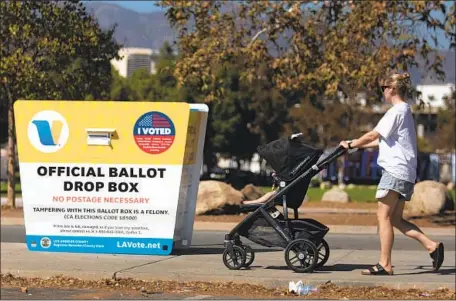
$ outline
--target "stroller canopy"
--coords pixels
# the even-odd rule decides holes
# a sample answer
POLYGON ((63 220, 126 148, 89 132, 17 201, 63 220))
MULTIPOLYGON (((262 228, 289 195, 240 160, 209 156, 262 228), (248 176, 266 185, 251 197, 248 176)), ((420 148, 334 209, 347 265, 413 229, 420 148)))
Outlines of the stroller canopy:
POLYGON ((260 156, 268 162, 282 180, 286 181, 290 181, 297 177, 304 170, 306 170, 312 166, 323 153, 323 150, 311 147, 303 143, 303 139, 302 132, 298 134, 294 134, 288 137, 284 137, 271 142, 265 145, 259 146, 257 150, 260 156))

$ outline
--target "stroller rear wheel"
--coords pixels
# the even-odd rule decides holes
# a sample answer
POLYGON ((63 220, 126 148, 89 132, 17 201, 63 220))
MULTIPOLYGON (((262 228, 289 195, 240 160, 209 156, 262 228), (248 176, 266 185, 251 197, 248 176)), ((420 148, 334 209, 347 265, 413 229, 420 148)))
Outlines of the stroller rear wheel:
POLYGON ((318 252, 316 247, 314 243, 307 239, 296 239, 289 243, 285 250, 285 261, 289 268, 296 272, 303 273, 308 272, 312 272, 316 265, 318 256, 318 252))
POLYGON ((330 249, 328 244, 323 238, 317 248, 318 255, 317 264, 316 263, 315 269, 318 269, 324 266, 324 265, 327 261, 329 258, 330 253, 330 249))
POLYGON ((250 266, 253 262, 255 258, 255 254, 253 250, 250 246, 246 245, 244 245, 242 246, 246 254, 246 261, 244 265, 242 266, 246 267, 250 266))
POLYGON ((243 247, 237 245, 233 245, 232 248, 232 252, 229 251, 229 249, 225 249, 223 255, 223 261, 225 265, 228 269, 235 270, 237 270, 244 266, 246 262, 247 257, 243 247))

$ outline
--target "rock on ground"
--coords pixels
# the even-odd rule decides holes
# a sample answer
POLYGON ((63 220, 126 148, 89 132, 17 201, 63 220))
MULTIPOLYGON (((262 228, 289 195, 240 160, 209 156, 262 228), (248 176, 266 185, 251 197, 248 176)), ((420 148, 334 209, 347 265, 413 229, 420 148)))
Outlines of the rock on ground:
POLYGON ((322 182, 320 185, 320 189, 325 190, 323 189, 328 189, 332 187, 332 183, 330 182, 322 182))
POLYGON ((440 172, 440 182, 445 183, 443 184, 448 184, 452 179, 451 168, 450 164, 446 163, 442 165, 440 172))
POLYGON ((446 185, 442 183, 434 181, 423 181, 417 183, 414 188, 414 192, 411 201, 406 202, 405 208, 409 213, 414 214, 438 214, 443 212, 446 210, 454 210, 454 202, 452 198, 448 192, 446 185))
POLYGON ((326 202, 324 201, 332 202, 347 203, 351 202, 350 195, 349 197, 348 193, 336 186, 323 194, 321 201, 326 202))
POLYGON ((247 184, 241 191, 241 193, 244 195, 245 199, 251 200, 255 200, 260 198, 261 197, 265 194, 262 188, 255 186, 252 184, 247 184))
POLYGON ((240 203, 245 199, 243 193, 235 189, 231 186, 223 182, 217 181, 201 181, 199 185, 196 210, 195 214, 200 215, 216 210, 223 212, 236 211, 239 207, 240 203))

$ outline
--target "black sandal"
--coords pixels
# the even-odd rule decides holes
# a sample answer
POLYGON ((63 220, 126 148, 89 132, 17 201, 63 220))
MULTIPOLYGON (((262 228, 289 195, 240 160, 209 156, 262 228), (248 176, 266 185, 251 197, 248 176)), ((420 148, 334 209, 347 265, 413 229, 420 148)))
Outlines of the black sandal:
POLYGON ((430 252, 430 256, 432 259, 433 267, 434 271, 438 271, 440 268, 444 260, 444 247, 443 243, 439 243, 437 248, 431 253, 430 252))
POLYGON ((378 262, 375 266, 369 268, 367 271, 369 272, 362 271, 361 274, 364 275, 384 275, 388 276, 393 275, 393 272, 390 273, 385 270, 378 262), (374 267, 377 269, 375 271, 374 267))

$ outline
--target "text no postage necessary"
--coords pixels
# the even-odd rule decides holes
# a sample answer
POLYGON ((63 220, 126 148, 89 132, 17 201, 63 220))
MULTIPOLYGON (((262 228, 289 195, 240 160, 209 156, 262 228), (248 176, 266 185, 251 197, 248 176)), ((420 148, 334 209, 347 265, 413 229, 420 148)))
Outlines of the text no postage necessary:
MULTIPOLYGON (((109 167, 105 169, 101 167, 61 166, 39 166, 37 169, 37 174, 42 177, 74 177, 97 178, 102 178, 106 177, 113 178, 146 178, 150 179, 157 178, 163 179, 165 176, 166 168, 141 168, 109 167)), ((121 182, 85 181, 64 181, 63 186, 63 191, 71 191, 98 192, 105 189, 109 192, 131 192, 135 193, 139 192, 138 182, 121 182)))

